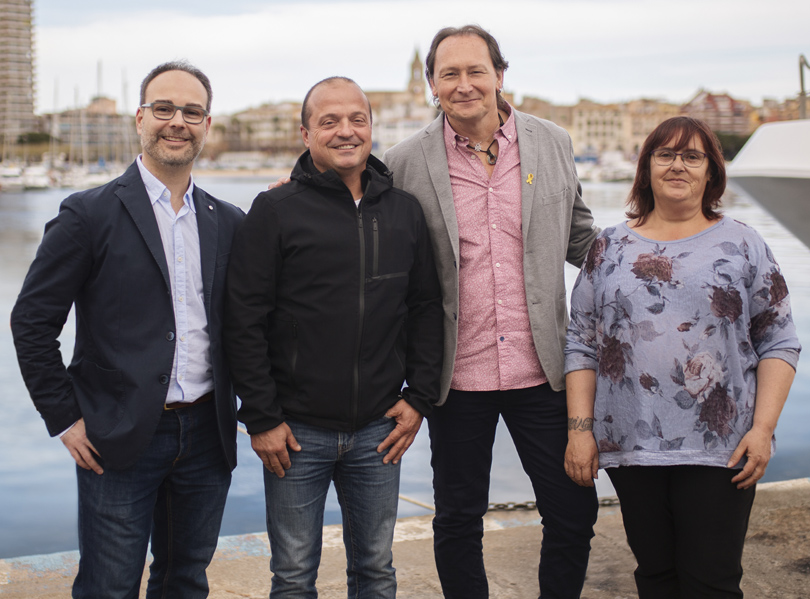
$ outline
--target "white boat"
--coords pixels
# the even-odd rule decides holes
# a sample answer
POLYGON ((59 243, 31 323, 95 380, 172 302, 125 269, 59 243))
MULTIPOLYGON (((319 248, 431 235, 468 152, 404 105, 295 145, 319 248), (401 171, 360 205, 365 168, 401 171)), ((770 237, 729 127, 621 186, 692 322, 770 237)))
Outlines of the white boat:
POLYGON ((0 167, 0 190, 8 192, 11 191, 20 191, 24 189, 22 174, 22 169, 20 166, 12 165, 10 166, 4 165, 0 167))
POLYGON ((781 224, 810 248, 810 119, 762 124, 755 132, 741 150, 727 169, 730 184, 750 196, 773 215, 781 224))
POLYGON ((50 187, 51 183, 48 170, 44 165, 40 164, 26 166, 22 172, 23 185, 25 189, 46 189, 50 187))

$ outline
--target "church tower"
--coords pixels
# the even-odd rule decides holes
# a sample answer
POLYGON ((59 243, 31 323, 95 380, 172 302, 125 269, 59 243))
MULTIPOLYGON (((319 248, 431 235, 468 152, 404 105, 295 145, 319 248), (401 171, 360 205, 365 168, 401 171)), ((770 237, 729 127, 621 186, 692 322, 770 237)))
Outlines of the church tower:
POLYGON ((415 49, 414 56, 411 66, 411 74, 408 89, 410 93, 414 96, 414 100, 420 103, 420 104, 425 102, 425 81, 423 71, 424 66, 419 55, 418 49, 415 49))

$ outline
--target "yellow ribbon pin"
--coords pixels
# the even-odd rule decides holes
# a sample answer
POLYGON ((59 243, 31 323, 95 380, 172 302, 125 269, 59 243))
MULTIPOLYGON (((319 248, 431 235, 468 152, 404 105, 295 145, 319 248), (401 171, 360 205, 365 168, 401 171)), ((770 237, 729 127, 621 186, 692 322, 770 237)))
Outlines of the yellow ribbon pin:
POLYGON ((530 185, 534 183, 533 182, 534 175, 530 173, 529 175, 528 173, 528 179, 527 177, 526 183, 530 185))

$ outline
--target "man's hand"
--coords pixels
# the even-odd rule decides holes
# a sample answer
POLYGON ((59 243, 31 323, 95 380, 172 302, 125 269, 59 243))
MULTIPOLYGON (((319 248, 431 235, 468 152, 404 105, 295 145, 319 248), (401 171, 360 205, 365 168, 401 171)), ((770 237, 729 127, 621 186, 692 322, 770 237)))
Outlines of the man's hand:
POLYGON ((276 189, 276 188, 280 187, 285 184, 289 183, 292 179, 289 177, 281 177, 273 183, 269 184, 268 186, 268 190, 276 189))
POLYGON ((421 426, 423 416, 403 399, 400 399, 394 406, 387 411, 385 415, 396 420, 397 424, 395 428, 377 448, 377 452, 381 453, 390 447, 390 449, 383 459, 386 464, 391 462, 397 464, 405 452, 411 445, 421 426))
POLYGON ((87 470, 92 470, 100 475, 103 474, 103 470, 94 457, 100 454, 86 436, 86 430, 83 418, 80 418, 61 438, 61 442, 66 446, 77 465, 87 470))
POLYGON ((253 449, 268 470, 274 473, 280 478, 285 477, 285 470, 290 468, 291 464, 287 447, 297 452, 302 450, 286 422, 272 429, 259 433, 251 435, 251 444, 253 449))
POLYGON ((746 489, 754 485, 764 474, 771 456, 771 444, 772 432, 754 427, 744 435, 728 462, 729 469, 735 465, 746 455, 747 461, 742 470, 731 479, 731 483, 736 483, 738 489, 746 489))
POLYGON ((569 432, 569 438, 566 450, 564 464, 565 470, 569 477, 578 485, 588 487, 594 487, 594 479, 598 477, 598 467, 599 463, 597 446, 592 432, 584 430, 569 432))

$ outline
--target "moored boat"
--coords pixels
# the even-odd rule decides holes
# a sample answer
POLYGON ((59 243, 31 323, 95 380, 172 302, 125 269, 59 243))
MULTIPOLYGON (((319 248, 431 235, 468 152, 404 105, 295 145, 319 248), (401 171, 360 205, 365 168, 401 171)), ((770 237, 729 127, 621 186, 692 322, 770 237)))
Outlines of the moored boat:
POLYGON ((806 245, 810 247, 810 119, 762 124, 754 133, 727 169, 730 183, 750 196, 773 215, 780 223, 806 245))

